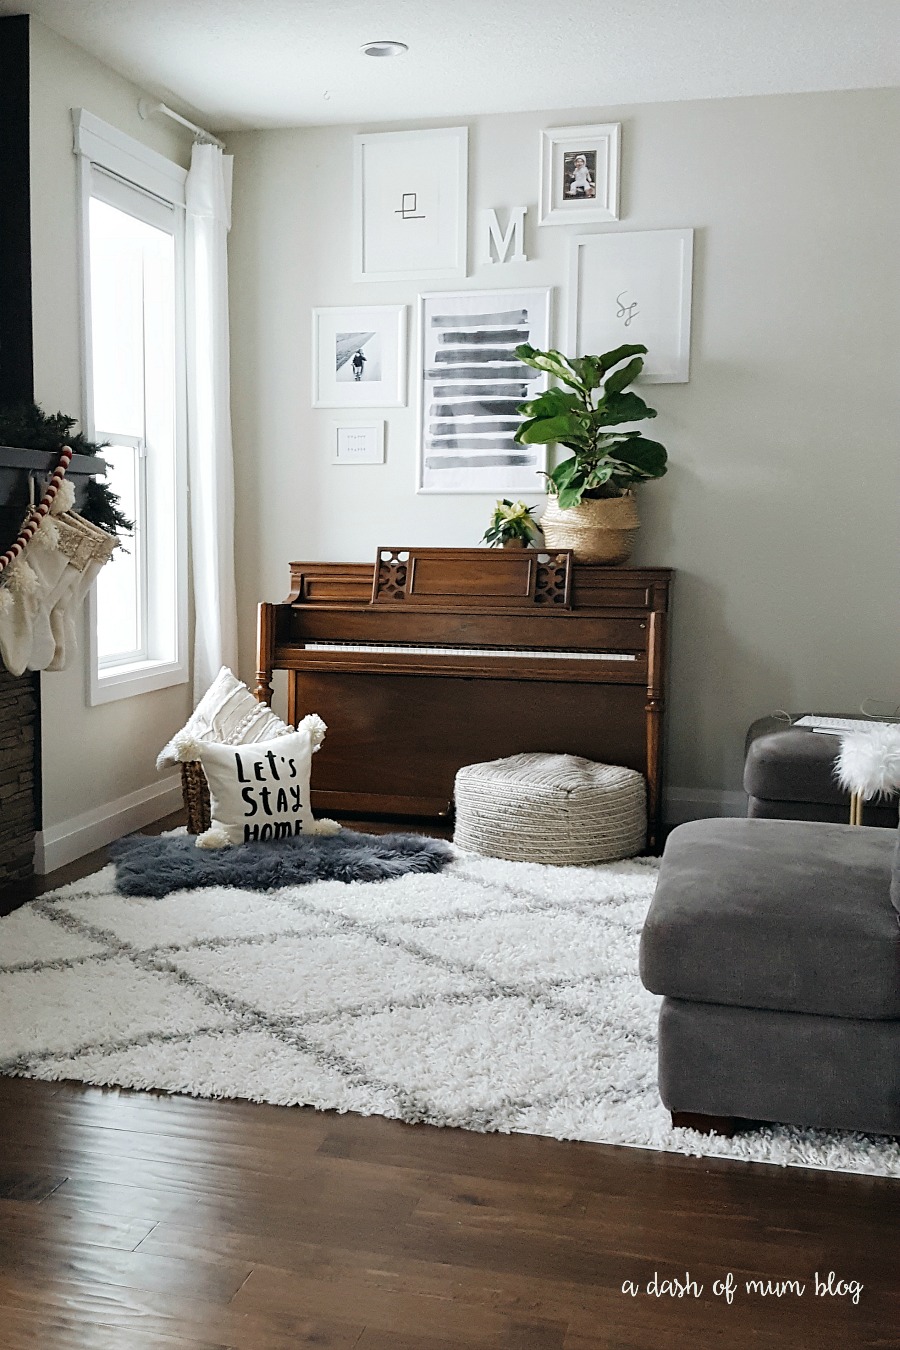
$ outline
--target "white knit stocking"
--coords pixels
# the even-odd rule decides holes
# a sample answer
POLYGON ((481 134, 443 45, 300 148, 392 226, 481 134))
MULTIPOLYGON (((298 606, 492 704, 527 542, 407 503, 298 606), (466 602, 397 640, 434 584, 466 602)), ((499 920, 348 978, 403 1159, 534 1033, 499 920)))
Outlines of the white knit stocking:
POLYGON ((21 676, 29 664, 31 656, 35 613, 41 601, 41 592, 37 577, 24 556, 20 557, 7 568, 3 576, 3 584, 0 588, 0 655, 7 670, 14 676, 21 676))
POLYGON ((77 647, 76 619, 80 611, 89 588, 118 545, 118 540, 74 513, 69 512, 56 518, 60 533, 60 549, 67 557, 68 566, 51 598, 50 624, 54 642, 54 653, 46 668, 50 670, 61 670, 67 665, 77 647))
POLYGON ((68 558, 60 548, 60 531, 56 521, 47 515, 43 520, 19 561, 27 560, 35 581, 36 588, 30 606, 30 619, 31 633, 29 645, 23 632, 20 636, 20 660, 26 646, 28 651, 24 666, 33 670, 44 670, 52 660, 57 647, 50 623, 51 597, 68 567, 68 558))

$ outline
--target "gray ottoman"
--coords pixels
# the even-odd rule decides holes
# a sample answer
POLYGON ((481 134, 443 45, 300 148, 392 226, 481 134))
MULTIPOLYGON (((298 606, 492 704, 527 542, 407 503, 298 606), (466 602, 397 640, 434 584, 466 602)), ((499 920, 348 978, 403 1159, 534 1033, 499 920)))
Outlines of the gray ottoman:
POLYGON ((647 917, 641 941, 641 977, 648 990, 664 995, 659 1024, 659 1091, 675 1123, 729 1129, 736 1118, 900 1135, 900 913, 900 866, 895 858, 895 836, 883 830, 820 823, 730 819, 693 822, 672 831, 663 856, 658 887, 647 917), (892 863, 896 871, 892 903, 892 863))
MULTIPOLYGON (((849 820, 849 795, 835 783, 833 769, 840 742, 838 737, 804 728, 787 726, 783 720, 767 717, 753 723, 748 731, 743 786, 748 795, 748 817, 845 823, 849 820)), ((863 819, 865 825, 896 826, 898 821, 897 800, 865 803, 863 819)))

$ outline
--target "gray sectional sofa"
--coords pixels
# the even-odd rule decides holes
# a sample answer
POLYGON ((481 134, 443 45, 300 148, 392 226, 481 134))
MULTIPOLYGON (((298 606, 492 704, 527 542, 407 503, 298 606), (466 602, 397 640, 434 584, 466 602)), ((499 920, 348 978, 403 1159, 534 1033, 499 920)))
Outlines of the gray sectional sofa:
POLYGON ((641 945, 641 977, 647 989, 664 996, 659 1024, 659 1090, 676 1123, 728 1132, 742 1119, 900 1135, 900 842, 896 831, 819 822, 752 818, 704 820, 680 826, 670 835, 662 859, 659 884, 645 923, 641 945))

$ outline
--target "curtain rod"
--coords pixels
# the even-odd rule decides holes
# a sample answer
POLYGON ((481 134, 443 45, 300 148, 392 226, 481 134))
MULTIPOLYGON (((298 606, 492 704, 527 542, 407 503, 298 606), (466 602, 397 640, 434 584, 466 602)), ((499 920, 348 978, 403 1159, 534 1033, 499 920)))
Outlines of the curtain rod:
POLYGON ((181 115, 162 102, 152 103, 149 99, 141 98, 138 103, 138 111, 142 119, 146 120, 154 114, 160 113, 177 122, 194 133, 202 142, 212 144, 223 150, 225 149, 224 143, 201 127, 181 115))

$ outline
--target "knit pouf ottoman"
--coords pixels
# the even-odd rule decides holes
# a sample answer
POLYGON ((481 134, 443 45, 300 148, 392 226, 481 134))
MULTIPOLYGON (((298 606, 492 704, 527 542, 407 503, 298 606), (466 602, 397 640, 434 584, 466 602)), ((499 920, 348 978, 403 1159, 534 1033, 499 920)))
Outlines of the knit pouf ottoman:
POLYGON ((455 783, 456 824, 454 842, 464 850, 502 859, 558 865, 583 865, 627 858, 642 851, 646 843, 646 790, 643 776, 635 771, 564 754, 524 753, 501 759, 465 766, 457 772, 455 783))

